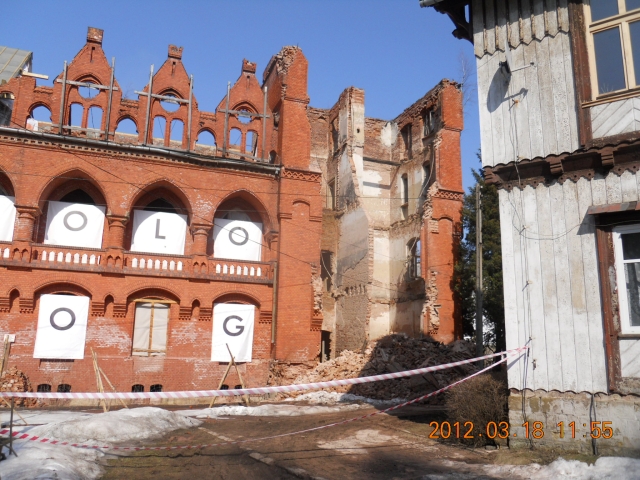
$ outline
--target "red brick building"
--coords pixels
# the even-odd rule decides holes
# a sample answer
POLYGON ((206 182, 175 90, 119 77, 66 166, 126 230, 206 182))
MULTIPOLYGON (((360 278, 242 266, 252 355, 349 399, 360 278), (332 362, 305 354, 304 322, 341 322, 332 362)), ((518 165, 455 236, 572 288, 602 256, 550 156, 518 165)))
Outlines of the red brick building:
MULTIPOLYGON (((15 334, 8 361, 27 373, 35 389, 91 391, 96 388, 91 349, 97 353, 101 366, 119 391, 215 389, 227 364, 212 360, 212 336, 216 305, 233 304, 252 305, 253 332, 251 361, 242 363, 241 370, 249 386, 264 385, 271 359, 300 363, 318 358, 322 318, 314 309, 313 275, 318 273, 323 202, 320 172, 310 170, 311 129, 307 113, 307 61, 299 48, 287 47, 271 59, 260 82, 256 77, 256 64, 244 60, 239 78, 213 112, 201 111, 189 76, 181 60, 182 49, 171 45, 166 60, 135 99, 126 99, 102 48, 102 30, 89 28, 86 44, 50 86, 37 86, 33 76, 18 76, 0 87, 0 96, 11 109, 10 124, 0 127, 0 193, 11 202, 0 209, 0 223, 10 224, 0 246, 0 333, 15 334), (51 330, 42 314, 44 298, 62 302, 68 296, 87 298, 86 327, 80 358, 34 356, 34 344, 48 353, 53 335, 65 335, 83 322, 80 312, 62 326, 53 319, 64 307, 51 312, 51 330), (50 121, 34 121, 34 110, 44 107, 50 112, 50 121), (92 228, 93 241, 77 233, 92 228), (250 227, 258 229, 258 239, 251 238, 250 227), (235 242, 232 230, 245 234, 235 242), (225 229, 234 222, 248 227, 225 229), (241 252, 223 259, 225 251, 241 252), (146 232, 151 218, 156 228, 146 232), (226 241, 231 250, 219 250, 226 241), (134 130, 122 131, 127 122, 134 130)), ((227 382, 231 388, 240 383, 233 371, 227 382)), ((237 322, 232 337, 244 328, 237 322)))

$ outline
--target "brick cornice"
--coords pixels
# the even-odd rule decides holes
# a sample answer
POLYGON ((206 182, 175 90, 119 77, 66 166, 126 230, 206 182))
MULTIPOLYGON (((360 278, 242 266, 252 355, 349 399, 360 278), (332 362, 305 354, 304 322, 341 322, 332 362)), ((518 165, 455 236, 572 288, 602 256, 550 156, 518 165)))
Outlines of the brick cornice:
POLYGON ((281 171, 281 177, 283 178, 299 180, 314 182, 320 182, 321 178, 321 173, 301 169, 297 169, 289 167, 284 167, 281 171))

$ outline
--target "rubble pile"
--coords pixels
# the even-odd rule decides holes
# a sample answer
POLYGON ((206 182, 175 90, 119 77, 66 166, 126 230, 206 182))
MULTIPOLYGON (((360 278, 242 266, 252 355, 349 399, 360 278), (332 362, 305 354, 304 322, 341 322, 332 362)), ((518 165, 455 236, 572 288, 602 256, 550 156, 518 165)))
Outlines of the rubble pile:
MULTIPOLYGON (((308 383, 366 376, 403 371, 454 362, 475 357, 475 344, 461 340, 445 345, 428 338, 410 338, 403 334, 394 334, 369 344, 363 353, 344 351, 335 359, 318 365, 287 383, 308 383)), ((411 377, 335 388, 328 390, 343 393, 350 393, 374 399, 387 400, 398 398, 412 399, 439 389, 478 370, 474 364, 466 364, 458 367, 411 377)), ((431 403, 439 403, 443 401, 442 396, 436 396, 431 403)))
MULTIPOLYGON (((0 379, 0 391, 5 392, 31 392, 32 388, 28 377, 20 370, 19 370, 14 366, 4 373, 0 379)), ((15 400, 15 406, 31 406, 37 404, 37 399, 17 398, 15 400)), ((6 402, 5 404, 1 406, 6 406, 6 402)))

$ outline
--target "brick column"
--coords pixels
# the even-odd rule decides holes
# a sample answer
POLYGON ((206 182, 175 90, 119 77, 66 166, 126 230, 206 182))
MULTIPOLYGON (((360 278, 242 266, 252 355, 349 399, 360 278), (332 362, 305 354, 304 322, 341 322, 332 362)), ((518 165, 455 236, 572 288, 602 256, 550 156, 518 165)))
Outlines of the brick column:
POLYGON ((109 228, 105 248, 124 250, 124 236, 126 225, 128 221, 128 217, 116 215, 106 215, 109 228))
POLYGON ((16 205, 17 217, 17 223, 15 227, 14 236, 14 241, 30 242, 33 240, 34 228, 37 220, 40 214, 40 211, 38 207, 24 206, 20 206, 16 205))
POLYGON ((192 224, 190 229, 194 239, 191 254, 197 256, 207 256, 207 244, 210 233, 213 226, 210 224, 199 224, 192 224))

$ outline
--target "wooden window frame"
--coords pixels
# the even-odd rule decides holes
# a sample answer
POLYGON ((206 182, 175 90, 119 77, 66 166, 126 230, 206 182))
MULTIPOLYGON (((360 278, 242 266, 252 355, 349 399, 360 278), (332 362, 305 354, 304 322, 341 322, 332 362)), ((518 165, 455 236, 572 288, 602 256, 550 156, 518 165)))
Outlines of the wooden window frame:
POLYGON ((625 288, 626 280, 624 263, 640 263, 640 261, 625 261, 623 257, 621 235, 627 233, 640 233, 640 223, 636 224, 614 227, 612 233, 616 273, 616 277, 618 288, 620 319, 620 331, 622 335, 637 335, 640 339, 640 326, 631 326, 630 321, 630 315, 628 309, 627 289, 625 288))
POLYGON ((593 101, 605 100, 640 95, 640 78, 636 80, 634 65, 629 24, 640 20, 640 8, 627 12, 625 0, 617 0, 619 12, 623 12, 617 15, 592 22, 590 2, 585 3, 585 12, 587 32, 587 46, 590 68, 590 76, 593 101), (616 27, 620 32, 624 73, 626 88, 599 94, 594 39, 594 34, 616 27))
MULTIPOLYGON (((167 338, 168 340, 169 325, 171 309, 171 304, 178 304, 175 301, 169 300, 150 298, 151 299, 144 298, 140 299, 134 299, 131 303, 150 303, 154 306, 156 304, 163 304, 168 306, 169 310, 167 320, 167 338)), ((163 350, 141 349, 134 349, 132 346, 132 355, 134 352, 143 353, 147 353, 149 357, 153 354, 166 354, 167 349, 163 350)), ((149 348, 153 343, 153 329, 154 309, 152 308, 150 317, 149 334, 149 348)), ((134 330, 136 320, 135 309, 134 307, 134 330)), ((133 336, 132 341, 133 343, 133 336)))

